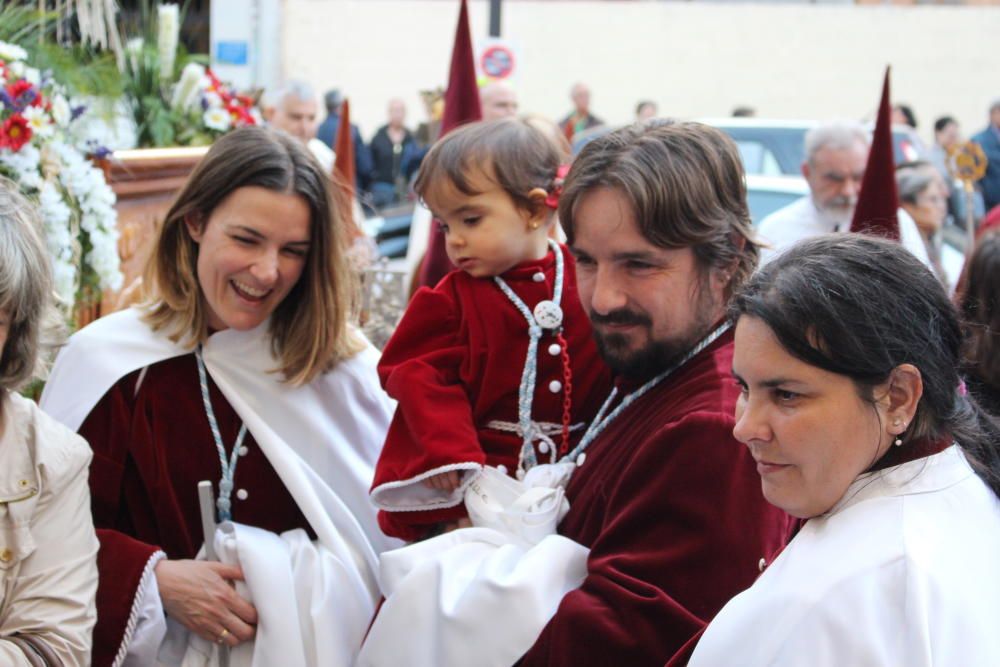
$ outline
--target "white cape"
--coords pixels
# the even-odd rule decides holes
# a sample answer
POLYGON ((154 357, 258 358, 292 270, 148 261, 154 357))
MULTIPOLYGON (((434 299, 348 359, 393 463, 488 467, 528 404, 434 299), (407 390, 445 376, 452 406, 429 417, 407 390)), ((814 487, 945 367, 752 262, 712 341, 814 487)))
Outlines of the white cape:
POLYGON ((566 475, 544 475, 565 464, 533 468, 540 474, 520 483, 488 466, 467 488, 466 503, 474 527, 454 531, 382 555, 381 582, 386 600, 371 628, 356 664, 362 667, 466 667, 510 667, 533 645, 566 594, 580 586, 586 576, 587 548, 555 533, 556 525, 568 509, 558 477, 564 482, 572 469, 558 470, 566 475))
MULTIPOLYGON (((208 372, 247 427, 317 535, 319 543, 340 565, 337 597, 344 612, 338 620, 339 636, 352 651, 360 645, 378 599, 377 572, 379 553, 395 544, 378 530, 375 510, 367 496, 374 468, 394 407, 379 386, 375 367, 378 353, 372 346, 305 386, 293 387, 282 382, 270 346, 266 322, 252 331, 225 330, 212 335, 202 347, 208 372)), ((134 308, 103 317, 75 334, 58 357, 42 397, 41 408, 76 431, 99 400, 122 376, 163 360, 191 352, 153 331, 140 320, 140 311, 134 308)))

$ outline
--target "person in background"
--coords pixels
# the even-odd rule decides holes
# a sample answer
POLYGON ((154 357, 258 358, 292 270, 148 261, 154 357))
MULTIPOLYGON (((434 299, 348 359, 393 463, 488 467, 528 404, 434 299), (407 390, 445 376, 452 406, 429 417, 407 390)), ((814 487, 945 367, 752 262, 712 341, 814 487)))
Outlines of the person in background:
POLYGON ((502 80, 488 83, 480 89, 480 103, 483 122, 516 116, 519 108, 516 92, 510 84, 502 80))
POLYGON ((573 111, 560 122, 560 126, 570 142, 575 134, 599 125, 603 125, 604 121, 591 113, 590 109, 591 93, 589 87, 583 83, 575 83, 571 89, 570 98, 574 107, 573 111))
MULTIPOLYGON (((929 154, 929 159, 941 175, 948 187, 948 208, 953 221, 963 229, 966 224, 968 199, 961 181, 951 175, 949 168, 949 153, 963 142, 958 123, 952 116, 943 116, 934 122, 934 142, 929 154)), ((983 194, 978 190, 973 193, 972 206, 974 220, 980 220, 984 215, 983 194)))
MULTIPOLYGON (((338 89, 331 89, 324 94, 324 104, 327 115, 316 130, 316 138, 332 150, 335 149, 340 122, 340 111, 343 100, 341 93, 338 89)), ((350 123, 351 139, 353 144, 355 160, 356 186, 358 193, 367 190, 371 181, 373 170, 372 156, 368 146, 363 140, 359 128, 355 123, 350 123)))
POLYGON ((901 165, 896 171, 897 191, 901 208, 907 212, 915 223, 923 241, 934 272, 949 292, 953 286, 953 280, 946 274, 941 261, 941 243, 940 232, 947 216, 947 185, 933 165, 928 162, 919 161, 901 165))
POLYGON ((635 114, 637 122, 643 122, 657 117, 658 113, 658 109, 655 102, 648 100, 643 100, 637 103, 635 114))
MULTIPOLYGON (((247 126, 220 137, 197 166, 165 217, 147 269, 148 302, 104 317, 77 332, 60 353, 41 399, 42 408, 89 440, 95 455, 89 478, 96 525, 103 529, 93 665, 101 667, 125 658, 152 665, 165 632, 164 615, 188 638, 233 647, 255 640, 260 605, 279 605, 279 594, 251 603, 233 587, 249 576, 239 565, 196 559, 205 539, 197 484, 212 481, 218 522, 231 520, 257 536, 284 542, 276 553, 301 553, 302 561, 273 558, 267 568, 271 577, 311 576, 292 567, 332 564, 325 584, 281 591, 337 626, 338 632, 294 649, 333 651, 340 656, 334 664, 349 664, 375 609, 377 554, 386 547, 366 492, 391 415, 390 402, 377 385, 377 352, 348 322, 356 293, 354 274, 346 260, 348 225, 330 193, 330 178, 298 140, 266 128, 247 126)), ((306 642, 306 636, 291 632, 275 641, 306 642)))
POLYGON ((303 81, 290 80, 277 88, 269 91, 262 97, 262 114, 268 126, 286 132, 300 141, 307 147, 327 173, 332 173, 334 154, 331 146, 316 137, 317 124, 317 105, 314 92, 311 86, 303 81))
POLYGON ((914 130, 918 129, 916 117, 912 109, 908 104, 897 104, 892 107, 891 118, 893 124, 901 125, 905 125, 914 130))
POLYGON ((964 292, 961 296, 959 305, 966 331, 963 365, 969 390, 989 412, 1000 416, 1000 231, 992 230, 984 234, 977 242, 976 248, 966 269, 964 292))
POLYGON ((948 169, 948 160, 950 151, 958 144, 961 138, 958 122, 952 116, 942 116, 934 122, 934 141, 930 151, 929 159, 947 183, 953 180, 948 169))
MULTIPOLYGON (((762 257, 765 263, 776 254, 805 238, 833 232, 847 232, 850 228, 867 163, 870 141, 869 134, 860 124, 852 122, 835 122, 817 126, 806 133, 804 141, 806 158, 800 169, 810 189, 809 194, 769 215, 759 225, 759 236, 768 247, 762 257)), ((901 243, 926 264, 930 264, 924 242, 915 224, 906 212, 901 210, 898 214, 901 243)))
POLYGON ((972 137, 972 141, 980 145, 985 153, 988 162, 985 175, 977 182, 982 192, 984 201, 984 210, 988 212, 1000 204, 1000 97, 989 106, 989 121, 986 128, 972 137))
POLYGON ((405 126, 406 106, 400 98, 392 98, 388 104, 388 123, 380 128, 373 137, 370 144, 373 163, 372 181, 370 191, 372 195, 372 204, 376 209, 399 202, 405 197, 408 178, 403 169, 403 159, 408 150, 412 150, 416 144, 413 134, 405 126))
POLYGON ((689 666, 794 667, 802 665, 1000 665, 1000 573, 996 562, 1000 541, 1000 424, 980 407, 960 378, 962 331, 956 310, 932 273, 896 242, 853 234, 825 236, 804 241, 762 268, 736 297, 730 312, 736 327, 732 373, 741 390, 733 434, 755 458, 761 486, 768 501, 805 522, 795 537, 749 589, 732 599, 712 621, 695 650, 689 666))
POLYGON ((98 545, 90 510, 90 495, 86 480, 91 451, 83 439, 39 409, 35 403, 17 392, 43 369, 42 349, 56 341, 47 340, 50 328, 61 319, 52 302, 53 289, 50 262, 37 214, 9 180, 0 179, 0 664, 11 667, 51 666, 82 667, 90 664, 92 633, 96 618, 97 562, 98 545))

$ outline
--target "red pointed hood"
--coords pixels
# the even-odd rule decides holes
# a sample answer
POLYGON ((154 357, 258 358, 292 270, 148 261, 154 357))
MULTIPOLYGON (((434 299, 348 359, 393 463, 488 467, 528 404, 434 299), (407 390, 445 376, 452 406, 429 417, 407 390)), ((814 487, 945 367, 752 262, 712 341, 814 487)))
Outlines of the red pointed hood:
MULTIPOLYGON (((460 10, 451 61, 448 84, 444 99, 444 111, 441 130, 442 137, 452 129, 466 123, 481 120, 481 110, 466 0, 461 0, 460 10)), ((419 273, 418 286, 433 286, 454 268, 447 256, 445 248, 444 237, 436 225, 432 225, 426 254, 419 273)))
POLYGON ((890 110, 890 68, 886 67, 881 100, 874 132, 872 144, 850 230, 851 231, 900 240, 900 234, 897 213, 899 206, 896 185, 890 110))

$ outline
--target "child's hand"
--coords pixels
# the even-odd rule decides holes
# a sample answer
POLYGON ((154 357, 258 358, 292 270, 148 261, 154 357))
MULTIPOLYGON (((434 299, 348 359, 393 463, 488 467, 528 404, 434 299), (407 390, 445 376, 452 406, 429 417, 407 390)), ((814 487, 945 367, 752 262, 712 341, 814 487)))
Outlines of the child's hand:
POLYGON ((461 478, 459 471, 454 470, 434 475, 422 481, 426 487, 447 492, 453 491, 459 487, 461 478))

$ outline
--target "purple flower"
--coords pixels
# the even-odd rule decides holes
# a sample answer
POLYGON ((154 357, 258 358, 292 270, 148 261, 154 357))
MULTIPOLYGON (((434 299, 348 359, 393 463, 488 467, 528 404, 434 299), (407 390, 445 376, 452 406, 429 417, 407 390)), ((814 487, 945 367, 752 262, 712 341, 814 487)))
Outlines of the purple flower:
POLYGON ((71 108, 71 113, 70 122, 76 119, 85 112, 87 108, 86 105, 79 105, 71 108))

